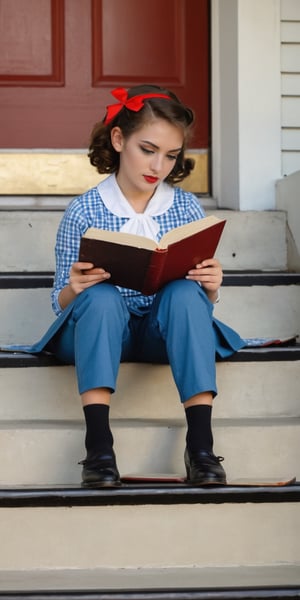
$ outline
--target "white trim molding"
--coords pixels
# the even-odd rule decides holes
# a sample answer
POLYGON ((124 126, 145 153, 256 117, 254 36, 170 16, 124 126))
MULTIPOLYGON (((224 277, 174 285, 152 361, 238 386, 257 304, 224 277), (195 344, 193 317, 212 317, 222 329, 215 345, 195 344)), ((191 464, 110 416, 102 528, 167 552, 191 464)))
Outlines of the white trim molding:
POLYGON ((219 207, 237 210, 266 210, 275 208, 275 183, 281 176, 281 161, 280 152, 281 144, 280 129, 281 125, 280 84, 280 0, 211 0, 212 12, 212 173, 213 195, 219 207))

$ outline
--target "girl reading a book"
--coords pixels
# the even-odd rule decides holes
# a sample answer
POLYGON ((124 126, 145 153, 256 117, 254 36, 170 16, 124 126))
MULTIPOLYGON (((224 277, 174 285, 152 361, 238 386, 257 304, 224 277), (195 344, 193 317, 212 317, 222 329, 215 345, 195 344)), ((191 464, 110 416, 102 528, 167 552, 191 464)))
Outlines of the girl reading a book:
MULTIPOLYGON (((89 227, 138 234, 158 241, 169 230, 205 216, 198 198, 175 185, 189 175, 194 163, 184 155, 194 120, 193 112, 170 91, 154 85, 140 85, 127 90, 120 88, 113 90, 114 102, 108 106, 104 118, 96 124, 91 136, 89 159, 99 173, 109 175, 95 187, 72 201, 66 210, 58 229, 56 247, 56 270, 52 296, 53 308, 58 317, 44 337, 35 347, 36 351, 49 350, 66 363, 74 364, 86 422, 86 456, 82 463, 82 485, 92 487, 119 486, 121 482, 113 446, 113 438, 109 418, 109 406, 116 384, 119 366, 122 361, 169 363, 183 406, 187 427, 184 457, 188 482, 195 485, 226 484, 226 477, 220 457, 214 455, 211 417, 213 398, 217 395, 215 357, 226 357, 243 346, 243 341, 233 330, 213 317, 214 303, 218 301, 222 277, 221 265, 216 258, 209 257, 189 270, 184 278, 168 283, 154 295, 146 296, 136 291, 110 284, 110 273, 90 263, 77 261, 81 237, 89 227)), ((135 269, 135 264, 128 264, 128 269, 135 269)))

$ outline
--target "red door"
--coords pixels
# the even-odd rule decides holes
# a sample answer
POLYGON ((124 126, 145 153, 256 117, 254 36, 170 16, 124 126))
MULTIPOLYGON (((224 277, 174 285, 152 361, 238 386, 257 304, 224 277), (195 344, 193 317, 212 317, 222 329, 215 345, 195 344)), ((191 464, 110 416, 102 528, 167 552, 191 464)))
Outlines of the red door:
POLYGON ((125 87, 142 82, 161 84, 170 88, 196 111, 197 119, 196 133, 192 147, 208 149, 210 140, 209 111, 209 0, 98 0, 0 0, 0 147, 5 148, 84 148, 88 146, 89 134, 94 123, 104 115, 106 104, 111 103, 110 89, 120 85, 125 87))

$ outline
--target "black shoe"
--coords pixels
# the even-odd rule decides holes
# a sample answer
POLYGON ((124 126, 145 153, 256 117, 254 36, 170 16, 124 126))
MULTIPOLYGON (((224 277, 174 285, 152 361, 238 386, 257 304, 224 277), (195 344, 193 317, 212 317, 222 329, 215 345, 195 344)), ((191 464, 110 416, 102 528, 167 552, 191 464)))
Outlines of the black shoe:
POLYGON ((226 485, 226 474, 220 463, 224 460, 223 457, 217 457, 212 453, 202 450, 192 453, 186 447, 184 458, 187 476, 187 483, 200 486, 205 485, 226 485))
POLYGON ((79 463, 83 465, 82 474, 82 487, 88 487, 98 488, 107 487, 117 487, 121 485, 120 477, 116 463, 115 455, 113 449, 105 453, 87 453, 87 458, 79 463))

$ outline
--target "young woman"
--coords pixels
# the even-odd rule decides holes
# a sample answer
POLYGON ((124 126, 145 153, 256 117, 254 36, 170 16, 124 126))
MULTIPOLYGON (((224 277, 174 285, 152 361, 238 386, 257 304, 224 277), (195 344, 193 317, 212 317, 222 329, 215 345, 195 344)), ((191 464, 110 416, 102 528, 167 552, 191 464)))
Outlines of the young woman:
MULTIPOLYGON (((56 248, 56 272, 52 295, 53 307, 58 318, 39 344, 37 351, 45 348, 67 363, 75 364, 86 424, 86 457, 83 462, 82 485, 94 487, 117 486, 121 483, 113 447, 113 436, 110 428, 109 411, 111 396, 115 389, 120 361, 169 363, 184 409, 187 423, 186 446, 184 456, 188 482, 196 485, 225 484, 226 476, 220 458, 214 455, 211 416, 213 398, 217 393, 215 367, 216 355, 227 356, 242 347, 243 342, 235 332, 213 318, 213 305, 218 299, 223 276, 219 260, 211 257, 191 269, 184 279, 171 282, 153 296, 144 296, 135 291, 110 285, 110 273, 89 263, 77 262, 81 236, 90 227, 130 232, 159 240, 168 230, 205 216, 199 201, 194 195, 174 186, 189 174, 194 164, 184 156, 194 118, 192 111, 168 90, 152 85, 142 85, 128 89, 117 88, 111 93, 117 101, 108 107, 103 121, 97 123, 92 133, 89 154, 90 161, 98 171, 109 175, 103 182, 71 202, 63 217, 58 230, 56 248)), ((128 263, 128 269, 134 269, 134 265, 128 263)))

